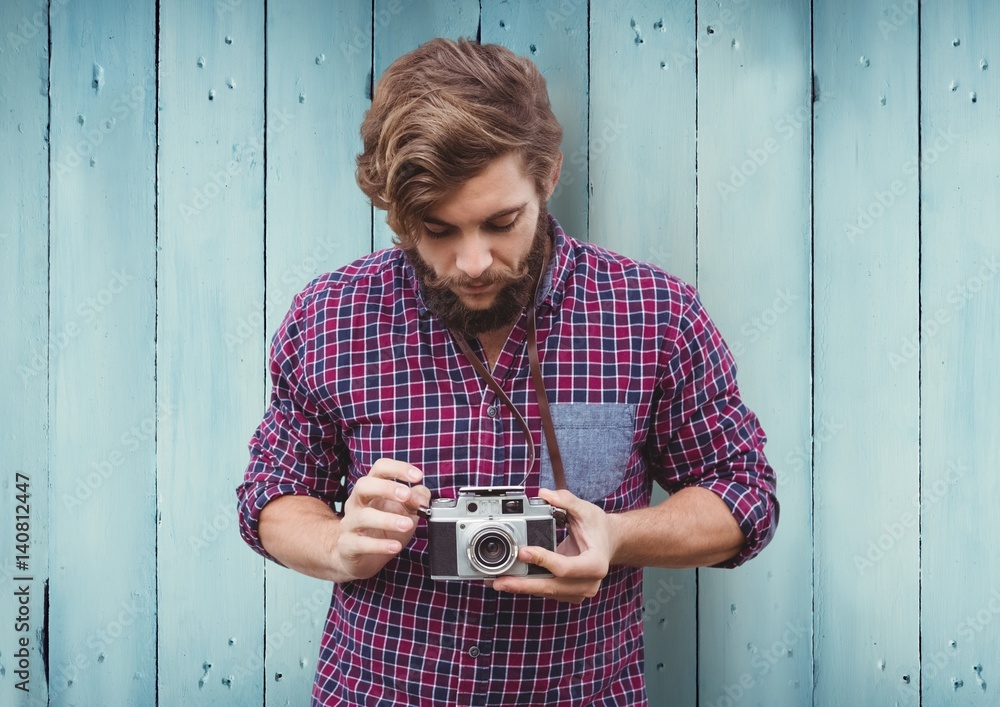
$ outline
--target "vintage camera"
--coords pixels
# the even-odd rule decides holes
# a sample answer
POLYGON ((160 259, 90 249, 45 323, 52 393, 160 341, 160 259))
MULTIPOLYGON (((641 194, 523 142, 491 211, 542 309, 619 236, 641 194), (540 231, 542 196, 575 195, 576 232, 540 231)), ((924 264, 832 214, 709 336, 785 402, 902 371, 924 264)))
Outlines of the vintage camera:
POLYGON ((551 506, 542 499, 526 497, 523 487, 461 487, 457 499, 435 499, 423 514, 428 520, 431 579, 479 579, 507 575, 542 577, 552 576, 545 568, 516 560, 519 548, 531 545, 554 551, 556 544, 556 525, 565 525, 566 511, 551 506))

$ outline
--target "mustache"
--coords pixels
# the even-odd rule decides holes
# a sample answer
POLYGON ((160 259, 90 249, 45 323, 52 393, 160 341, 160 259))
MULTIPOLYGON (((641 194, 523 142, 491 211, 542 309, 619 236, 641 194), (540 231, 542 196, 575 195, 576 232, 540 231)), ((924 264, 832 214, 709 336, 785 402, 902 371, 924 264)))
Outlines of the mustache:
POLYGON ((444 288, 453 289, 459 287, 500 284, 505 284, 518 281, 531 276, 529 263, 525 261, 515 270, 506 267, 492 268, 485 271, 477 278, 472 278, 463 275, 445 276, 440 276, 435 273, 430 272, 425 275, 425 285, 434 288, 444 288))

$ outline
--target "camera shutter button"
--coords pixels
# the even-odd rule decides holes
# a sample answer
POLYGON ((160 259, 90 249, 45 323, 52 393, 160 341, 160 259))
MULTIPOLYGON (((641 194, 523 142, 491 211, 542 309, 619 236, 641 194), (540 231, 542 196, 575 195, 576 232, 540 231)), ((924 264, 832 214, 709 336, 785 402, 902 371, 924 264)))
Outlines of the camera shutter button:
POLYGON ((468 652, 469 656, 473 658, 477 658, 480 654, 480 650, 477 646, 473 645, 468 652))

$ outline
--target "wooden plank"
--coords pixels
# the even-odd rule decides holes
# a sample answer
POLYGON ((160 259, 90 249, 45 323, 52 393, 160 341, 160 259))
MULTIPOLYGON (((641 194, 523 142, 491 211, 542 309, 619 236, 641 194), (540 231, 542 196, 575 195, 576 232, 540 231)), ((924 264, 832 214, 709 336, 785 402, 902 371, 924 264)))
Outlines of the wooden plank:
POLYGON ((155 17, 155 3, 81 1, 51 5, 51 61, 50 441, 50 539, 49 698, 53 704, 154 704, 156 693, 155 375, 155 17), (51 343, 75 331, 64 346, 51 347, 51 343))
MULTIPOLYGON (((0 75, 6 77, 0 113, 0 161, 13 167, 0 192, 0 305, 8 335, 0 338, 0 417, 5 429, 0 448, 0 487, 4 491, 0 503, 0 615, 6 618, 0 626, 0 704, 15 706, 46 703, 47 695, 44 665, 45 593, 48 577, 48 533, 47 399, 50 350, 48 331, 48 14, 31 0, 18 0, 0 5, 0 75)), ((70 331, 54 339, 56 352, 72 338, 70 331)))
POLYGON ((769 439, 766 452, 779 477, 778 494, 781 504, 781 525, 771 546, 760 556, 736 571, 709 569, 699 571, 699 699, 711 705, 748 704, 795 707, 812 704, 812 595, 810 447, 810 363, 811 341, 810 290, 810 15, 808 3, 757 4, 698 2, 698 285, 705 303, 737 358, 742 399, 757 413, 769 439), (797 466, 789 460, 804 450, 797 466))
POLYGON ((815 419, 816 423, 815 494, 816 703, 821 704, 900 704, 900 689, 916 681, 918 672, 919 530, 916 525, 919 463, 918 366, 896 367, 888 361, 891 350, 918 327, 918 187, 911 177, 918 150, 918 29, 915 15, 903 16, 893 32, 885 33, 883 23, 900 4, 822 1, 815 2, 815 71, 820 99, 815 111, 815 419), (824 438, 820 429, 827 423, 835 430, 824 438))
MULTIPOLYGON (((159 519, 158 567, 159 589, 159 700, 161 704, 264 704, 263 562, 248 552, 237 531, 234 490, 243 477, 249 436, 260 419, 263 358, 261 345, 231 348, 250 306, 263 308, 264 138, 264 18, 263 3, 203 3, 192 0, 173 0, 160 3, 159 253, 157 378, 159 406, 167 412, 157 426, 159 519)), ((280 125, 284 115, 267 115, 269 126, 280 125)))
POLYGON ((919 365, 921 388, 921 646, 922 656, 920 693, 912 680, 904 704, 947 705, 997 705, 1000 644, 1000 567, 984 539, 996 537, 1000 529, 996 505, 1000 490, 996 471, 1000 462, 996 437, 1000 383, 991 370, 1000 341, 1000 239, 997 234, 1000 145, 997 135, 1000 95, 994 66, 1000 23, 1000 10, 994 2, 974 0, 963 3, 923 3, 921 11, 921 181, 922 203, 920 326, 891 341, 899 375, 914 376, 919 365))
MULTIPOLYGON (((261 327, 254 327, 246 346, 267 348, 294 295, 319 273, 339 267, 370 251, 371 210, 354 179, 355 158, 361 149, 359 126, 369 103, 367 96, 370 66, 370 49, 361 54, 355 42, 371 36, 371 7, 357 3, 332 5, 321 0, 305 3, 267 5, 267 83, 268 115, 288 115, 288 126, 268 126, 266 233, 266 338, 261 327)), ((323 628, 333 586, 268 563, 266 570, 266 697, 268 705, 308 703, 311 691, 323 628)), ((248 321, 258 322, 259 309, 247 310, 248 321)), ((263 410, 268 397, 263 397, 256 408, 263 410)), ((267 375, 265 396, 270 393, 270 379, 267 375)))
MULTIPOLYGON (((370 34, 366 45, 364 32, 355 31, 355 46, 371 52, 371 66, 375 82, 395 59, 435 37, 447 37, 456 40, 463 37, 474 39, 478 34, 480 14, 480 3, 476 0, 439 0, 432 3, 420 2, 416 0, 374 0, 370 34)), ((391 246, 393 233, 385 221, 385 211, 373 209, 373 251, 391 246)), ((361 62, 365 57, 359 56, 361 62)))
MULTIPOLYGON (((589 27, 587 4, 582 1, 572 2, 513 0, 512 2, 487 4, 482 8, 481 41, 503 45, 535 62, 545 77, 553 110, 564 129, 562 144, 564 162, 560 182, 549 202, 549 208, 570 235, 583 240, 589 240, 588 217, 589 172, 587 155, 593 147, 589 135, 588 115, 589 59, 588 49, 589 27)), ((606 126, 596 126, 602 131, 606 126)))
MULTIPOLYGON (((694 4, 667 4, 649 1, 633 3, 627 10, 615 4, 591 5, 591 70, 590 93, 591 137, 588 156, 592 195, 590 205, 590 241, 641 260, 651 262, 694 284, 696 273, 696 212, 695 143, 696 125, 695 23, 694 4)), ((652 705, 694 706, 697 702, 696 572, 647 568, 644 575, 647 691, 652 705)), ((652 502, 659 503, 667 495, 657 487, 652 502)), ((580 155, 564 155, 572 170, 580 155)), ((550 23, 560 21, 561 14, 550 16, 550 23)))

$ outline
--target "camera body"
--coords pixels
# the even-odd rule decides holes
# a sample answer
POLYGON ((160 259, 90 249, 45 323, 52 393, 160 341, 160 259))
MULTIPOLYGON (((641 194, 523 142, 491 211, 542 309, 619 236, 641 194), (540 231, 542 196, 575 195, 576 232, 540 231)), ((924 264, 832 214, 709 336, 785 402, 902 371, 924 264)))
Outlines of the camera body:
POLYGON ((461 487, 457 499, 434 499, 427 514, 431 578, 436 580, 481 579, 505 575, 543 577, 552 577, 546 569, 517 560, 518 549, 529 545, 554 550, 556 545, 556 525, 565 523, 565 512, 550 505, 542 499, 526 497, 523 487, 461 487))

